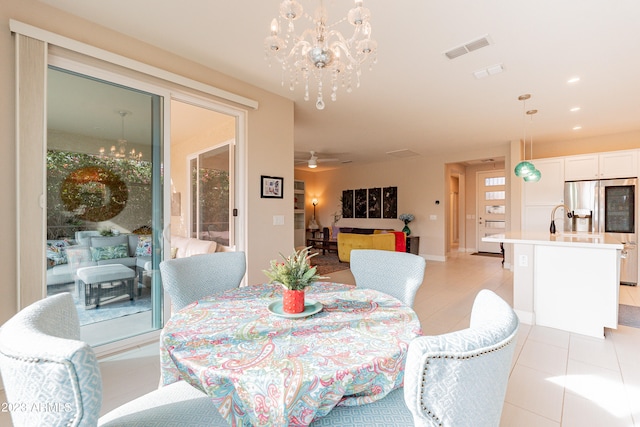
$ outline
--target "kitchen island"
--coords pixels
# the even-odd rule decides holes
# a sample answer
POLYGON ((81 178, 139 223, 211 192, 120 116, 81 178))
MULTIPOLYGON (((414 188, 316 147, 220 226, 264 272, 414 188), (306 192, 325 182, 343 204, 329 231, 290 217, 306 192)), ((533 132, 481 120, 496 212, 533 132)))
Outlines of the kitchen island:
POLYGON ((514 298, 514 309, 522 322, 544 326, 600 338, 604 338, 604 327, 617 329, 619 295, 621 243, 605 234, 581 233, 564 233, 558 234, 522 232, 513 232, 485 237, 483 241, 513 244, 514 298))

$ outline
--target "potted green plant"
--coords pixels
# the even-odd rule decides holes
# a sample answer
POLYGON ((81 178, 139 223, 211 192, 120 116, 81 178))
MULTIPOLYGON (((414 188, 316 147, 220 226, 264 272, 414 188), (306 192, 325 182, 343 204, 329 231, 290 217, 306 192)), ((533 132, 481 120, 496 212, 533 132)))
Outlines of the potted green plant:
POLYGON ((318 254, 316 253, 309 253, 310 246, 298 251, 294 251, 290 256, 286 257, 280 254, 284 261, 271 260, 269 270, 263 270, 266 276, 270 279, 270 283, 277 283, 282 285, 284 289, 283 294, 283 312, 291 314, 300 313, 304 311, 304 292, 305 288, 321 278, 317 273, 317 268, 310 265, 310 258, 318 254))

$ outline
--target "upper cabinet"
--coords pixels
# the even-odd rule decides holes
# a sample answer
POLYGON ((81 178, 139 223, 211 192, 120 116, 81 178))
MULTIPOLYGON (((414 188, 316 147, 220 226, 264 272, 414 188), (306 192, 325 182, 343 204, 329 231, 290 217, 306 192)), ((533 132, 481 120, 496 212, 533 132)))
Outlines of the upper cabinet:
POLYGON ((598 179, 598 172, 599 168, 598 161, 598 155, 586 155, 582 156, 577 156, 565 157, 565 170, 564 181, 591 180, 598 179))
POLYGON ((613 152, 600 154, 599 159, 599 171, 601 179, 616 178, 631 178, 638 177, 638 158, 637 151, 623 151, 621 152, 613 152))
POLYGON ((598 154, 565 157, 565 181, 591 180, 598 179, 638 177, 638 158, 637 151, 620 151, 598 154))
POLYGON ((548 159, 533 160, 535 166, 541 173, 541 179, 537 182, 525 182, 523 186, 524 201, 526 206, 539 205, 549 205, 554 206, 563 202, 565 165, 562 158, 552 158, 548 159))

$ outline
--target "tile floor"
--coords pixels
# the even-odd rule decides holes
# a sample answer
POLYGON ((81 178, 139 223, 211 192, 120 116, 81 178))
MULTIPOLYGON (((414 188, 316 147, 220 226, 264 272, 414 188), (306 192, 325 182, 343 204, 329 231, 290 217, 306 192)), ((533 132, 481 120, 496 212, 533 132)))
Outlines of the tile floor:
MULTIPOLYGON (((505 401, 501 426, 534 427, 560 426, 565 427, 640 426, 640 364, 636 362, 640 355, 640 329, 621 326, 616 330, 606 330, 606 338, 601 340, 547 328, 522 324, 505 401)), ((512 302, 512 273, 501 268, 500 259, 459 253, 453 253, 447 262, 428 262, 423 285, 416 296, 415 309, 421 321, 425 334, 439 334, 468 327, 470 309, 476 294, 482 288, 491 289, 510 303, 512 302)), ((156 344, 142 347, 101 361, 104 387, 103 413, 157 387, 159 378, 159 362, 156 344)), ((640 306, 640 289, 623 286, 620 293, 620 303, 640 306)), ((353 284, 353 277, 348 270, 330 274, 333 281, 353 284)), ((11 426, 8 414, 0 412, 0 426, 11 426)), ((5 401, 4 395, 0 392, 0 402, 5 401)))

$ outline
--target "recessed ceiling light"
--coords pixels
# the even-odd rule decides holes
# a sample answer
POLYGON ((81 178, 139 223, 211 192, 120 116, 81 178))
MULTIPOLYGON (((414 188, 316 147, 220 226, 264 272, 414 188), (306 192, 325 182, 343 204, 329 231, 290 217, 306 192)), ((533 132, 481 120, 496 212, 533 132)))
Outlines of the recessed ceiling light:
POLYGON ((576 127, 575 125, 572 129, 575 131, 583 129, 582 128, 582 126, 578 125, 576 127))
POLYGON ((573 77, 568 80, 567 83, 571 84, 576 83, 580 81, 580 77, 576 76, 577 77, 573 77))
POLYGON ((576 112, 581 110, 581 107, 573 107, 569 110, 572 112, 576 112))

